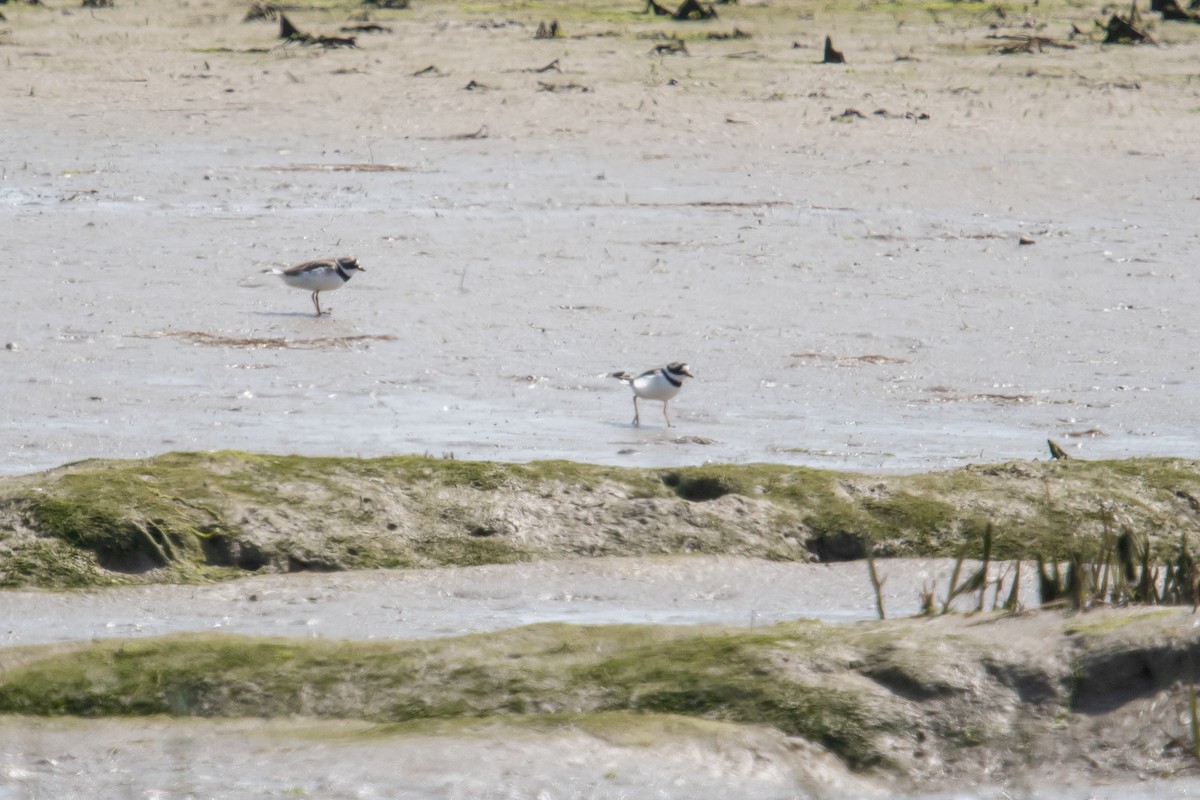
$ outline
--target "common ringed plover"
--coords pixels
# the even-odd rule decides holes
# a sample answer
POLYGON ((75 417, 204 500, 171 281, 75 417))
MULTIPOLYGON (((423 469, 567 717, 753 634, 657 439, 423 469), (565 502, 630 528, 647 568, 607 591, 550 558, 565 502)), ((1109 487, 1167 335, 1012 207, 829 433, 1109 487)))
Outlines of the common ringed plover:
POLYGON ((318 300, 320 292, 338 290, 357 272, 365 272, 354 257, 339 257, 308 261, 283 270, 272 270, 273 273, 280 275, 287 285, 313 292, 311 296, 318 317, 323 314, 318 300))
POLYGON ((668 412, 668 402, 680 392, 685 378, 695 377, 689 370, 688 364, 681 362, 673 362, 663 367, 649 370, 635 377, 626 372, 611 373, 610 377, 616 378, 631 387, 634 395, 633 399, 635 414, 632 424, 636 427, 640 425, 638 398, 663 402, 663 413, 668 427, 672 427, 668 412))

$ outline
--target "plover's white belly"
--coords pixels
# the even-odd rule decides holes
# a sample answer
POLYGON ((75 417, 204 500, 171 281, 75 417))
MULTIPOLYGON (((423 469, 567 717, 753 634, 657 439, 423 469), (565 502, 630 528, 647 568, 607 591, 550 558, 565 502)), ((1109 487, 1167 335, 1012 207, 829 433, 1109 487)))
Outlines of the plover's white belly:
POLYGON ((333 270, 321 270, 319 271, 311 271, 295 274, 282 273, 283 281, 290 286, 311 291, 330 291, 341 287, 346 282, 333 270))
POLYGON ((635 392, 640 398, 665 402, 675 397, 682 387, 669 382, 660 372, 650 376, 640 376, 633 381, 632 385, 635 392))

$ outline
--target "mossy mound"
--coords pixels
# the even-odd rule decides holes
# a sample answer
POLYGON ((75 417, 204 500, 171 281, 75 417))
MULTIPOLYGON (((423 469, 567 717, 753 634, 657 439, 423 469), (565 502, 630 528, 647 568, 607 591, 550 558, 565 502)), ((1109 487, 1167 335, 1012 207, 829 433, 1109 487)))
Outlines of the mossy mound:
POLYGON ((718 553, 783 560, 837 560, 879 556, 978 556, 984 529, 992 526, 993 557, 1064 559, 1073 553, 1092 558, 1119 532, 1129 532, 1150 544, 1152 558, 1170 559, 1193 530, 1200 510, 1200 463, 1173 459, 1012 463, 917 475, 871 476, 776 465, 719 465, 667 470, 618 468, 556 461, 515 464, 400 457, 370 459, 279 456, 220 452, 169 454, 146 460, 85 462, 0 482, 0 584, 66 587, 135 581, 209 580, 257 571, 333 570, 478 564, 603 555, 635 556, 682 553, 718 553))
POLYGON ((223 717, 298 715, 389 722, 441 719, 635 712, 715 719, 770 727, 823 744, 855 769, 891 761, 889 739, 905 734, 910 716, 886 689, 857 681, 845 668, 877 647, 877 643, 818 625, 793 624, 755 632, 615 626, 588 628, 544 624, 502 633, 416 643, 364 643, 248 638, 229 636, 185 636, 6 651, 0 658, 12 665, 0 674, 0 713, 35 715, 116 716, 165 715, 223 717))
MULTIPOLYGON (((1075 740, 1122 727, 1125 715, 1141 722, 1150 703, 1157 720, 1138 736, 1169 737, 1179 733, 1190 661, 1200 654, 1200 639, 1186 612, 1110 611, 1107 622, 1083 631, 1062 614, 988 615, 838 626, 799 622, 762 628, 539 625, 501 632, 417 642, 360 642, 197 635, 14 648, 0 650, 0 714, 89 717, 162 715, 237 718, 311 717, 403 725, 428 721, 489 720, 578 724, 630 715, 683 718, 767 728, 822 745, 852 769, 895 770, 913 777, 975 770, 982 764, 1007 771, 1065 758, 1057 744, 1071 740, 1076 755, 1089 749, 1075 740)), ((1160 745, 1161 769, 1190 756, 1160 745)))

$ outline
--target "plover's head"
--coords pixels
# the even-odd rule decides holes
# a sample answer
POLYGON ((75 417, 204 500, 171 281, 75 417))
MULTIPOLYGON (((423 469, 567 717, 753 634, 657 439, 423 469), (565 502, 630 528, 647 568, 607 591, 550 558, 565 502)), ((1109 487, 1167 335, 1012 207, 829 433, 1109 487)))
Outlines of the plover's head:
POLYGON ((687 363, 681 362, 672 362, 666 366, 666 371, 672 375, 678 377, 695 377, 690 371, 687 363))
POLYGON ((362 268, 354 257, 338 257, 337 261, 343 270, 355 270, 365 272, 365 269, 362 268))

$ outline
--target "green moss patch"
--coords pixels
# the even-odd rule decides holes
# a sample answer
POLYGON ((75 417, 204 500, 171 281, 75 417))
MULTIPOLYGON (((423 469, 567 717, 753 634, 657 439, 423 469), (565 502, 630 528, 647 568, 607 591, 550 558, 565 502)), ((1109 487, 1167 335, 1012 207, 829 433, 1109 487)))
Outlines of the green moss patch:
POLYGON ((927 757, 944 764, 978 749, 1032 762, 1043 755, 1040 744, 1072 734, 1075 712, 1109 713, 1132 700, 1181 691, 1200 643, 1187 613, 1159 614, 1111 610, 1083 632, 1071 618, 1051 613, 1016 616, 986 615, 834 626, 802 621, 761 628, 537 625, 507 631, 424 641, 333 641, 205 634, 0 649, 0 714, 86 717, 170 715, 175 717, 337 719, 378 725, 363 735, 453 732, 468 726, 498 724, 543 729, 569 724, 624 744, 645 745, 681 732, 702 736, 720 726, 753 726, 818 743, 853 768, 910 769, 927 757))
POLYGON ((1071 740, 1088 764, 1096 747, 1115 753, 1108 731, 1136 729, 1151 737, 1121 744, 1142 759, 1153 749, 1158 772, 1180 769, 1194 756, 1167 742, 1181 730, 1179 720, 1200 651, 1200 637, 1188 612, 1093 611, 1088 620, 1056 613, 956 616, 839 626, 800 622, 758 628, 543 624, 506 631, 424 641, 335 641, 207 634, 0 648, 0 715, 62 717, 175 717, 286 719, 302 735, 351 737, 464 735, 474 732, 551 732, 574 728, 623 747, 653 747, 687 738, 710 742, 746 740, 752 727, 780 742, 795 737, 817 743, 852 768, 912 777, 958 763, 950 774, 968 773, 981 762, 1049 768, 1063 753, 1060 743, 1071 740))
POLYGON ((886 755, 877 742, 898 720, 879 713, 876 692, 820 677, 794 675, 777 651, 793 654, 837 633, 817 625, 785 626, 757 632, 616 626, 592 628, 542 624, 509 632, 423 642, 338 642, 203 635, 9 650, 0 655, 0 713, 35 715, 116 716, 159 714, 216 717, 301 715, 389 723, 434 720, 573 716, 632 712, 767 726, 824 744, 857 768, 883 761, 886 755))
POLYGON ((1121 530, 1149 543, 1151 560, 1172 560, 1194 534, 1200 510, 1200 464, 1176 459, 1134 459, 1123 461, 1014 462, 917 475, 871 476, 769 464, 713 465, 666 470, 626 469, 558 461, 517 464, 447 460, 412 456, 368 459, 218 453, 173 453, 146 460, 82 462, 42 474, 0 480, 0 585, 80 586, 139 581, 206 581, 254 571, 334 570, 504 563, 545 558, 714 552, 779 560, 843 560, 866 556, 974 556, 982 551, 982 531, 993 528, 992 558, 1097 559, 1121 530))

